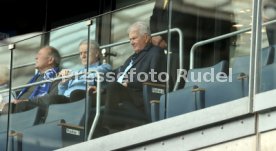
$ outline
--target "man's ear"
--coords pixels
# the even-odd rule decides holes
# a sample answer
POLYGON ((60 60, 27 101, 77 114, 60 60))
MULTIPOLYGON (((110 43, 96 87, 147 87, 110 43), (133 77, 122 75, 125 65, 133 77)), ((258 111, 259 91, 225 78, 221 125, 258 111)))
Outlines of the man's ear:
POLYGON ((53 64, 54 62, 54 57, 50 56, 52 57, 49 57, 49 64, 53 64))
POLYGON ((151 39, 150 36, 149 37, 146 33, 144 36, 145 40, 146 43, 150 42, 151 39))

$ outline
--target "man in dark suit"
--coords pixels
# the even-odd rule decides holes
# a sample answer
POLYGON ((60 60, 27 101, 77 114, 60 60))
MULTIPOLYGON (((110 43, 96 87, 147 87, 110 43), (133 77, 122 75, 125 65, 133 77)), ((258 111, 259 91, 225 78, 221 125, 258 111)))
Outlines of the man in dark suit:
MULTIPOLYGON (((151 35, 149 27, 143 22, 136 22, 129 27, 128 32, 130 43, 135 53, 129 57, 122 66, 118 68, 115 72, 116 77, 116 82, 112 82, 107 85, 105 97, 106 97, 105 108, 103 119, 104 126, 111 127, 115 126, 119 123, 119 125, 125 124, 120 120, 117 119, 122 115, 127 115, 135 114, 142 118, 146 119, 146 115, 144 111, 144 108, 142 92, 142 83, 146 81, 156 82, 160 81, 157 78, 159 73, 163 70, 162 62, 164 62, 164 50, 151 44, 151 35), (125 110, 120 106, 123 104, 131 104, 136 108, 129 111, 125 110), (155 74, 152 73, 155 72, 155 74)), ((107 76, 107 81, 110 80, 107 76)), ((124 119, 124 116, 121 118, 124 119)))

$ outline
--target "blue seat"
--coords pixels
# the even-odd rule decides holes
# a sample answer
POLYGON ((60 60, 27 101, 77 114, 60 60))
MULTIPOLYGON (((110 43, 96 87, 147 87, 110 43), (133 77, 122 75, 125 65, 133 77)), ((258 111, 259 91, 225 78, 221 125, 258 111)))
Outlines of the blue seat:
MULTIPOLYGON (((7 144, 7 132, 5 131, 2 132, 0 132, 0 149, 1 151, 5 151, 7 146, 6 142, 7 144)), ((12 141, 11 137, 8 137, 9 141, 8 139, 9 143, 10 145, 11 143, 10 142, 12 141)))
MULTIPOLYGON (((161 96, 160 101, 159 107, 155 107, 159 105, 153 104, 152 103, 152 108, 160 108, 159 109, 159 113, 153 112, 151 114, 154 120, 155 121, 179 115, 197 110, 205 107, 204 101, 202 101, 202 97, 203 97, 201 90, 196 88, 206 85, 209 82, 204 81, 204 77, 205 78, 212 80, 211 75, 212 74, 216 75, 220 73, 221 72, 227 72, 228 66, 227 61, 223 60, 213 66, 209 67, 192 69, 188 71, 188 72, 185 85, 183 89, 176 90, 176 91, 165 94, 161 96), (169 100, 166 100, 166 94, 167 95, 167 99, 169 100)), ((158 111, 157 109, 155 110, 158 111)))
POLYGON ((9 134, 8 139, 8 143, 9 149, 7 149, 7 132, 0 132, 0 150, 3 151, 7 150, 10 151, 17 150, 21 150, 22 146, 21 141, 22 135, 19 133, 14 132, 16 131, 10 131, 9 134))
MULTIPOLYGON (((26 111, 18 113, 10 114, 10 124, 9 133, 12 133, 10 132, 15 131, 16 132, 26 128, 31 127, 39 122, 39 109, 37 106, 36 108, 26 111)), ((1 115, 0 118, 0 150, 6 150, 7 132, 8 119, 8 115, 1 115)), ((17 146, 20 141, 18 141, 17 137, 19 136, 15 135, 10 135, 8 136, 9 144, 11 145, 13 144, 14 146, 12 147, 17 147, 17 146)))
POLYGON ((76 125, 84 125, 81 122, 85 112, 85 99, 82 99, 82 100, 70 103, 58 104, 52 104, 49 106, 47 116, 45 122, 46 123, 53 121, 60 120, 64 119, 66 123, 68 123, 76 125))
POLYGON ((261 69, 260 80, 260 86, 259 91, 262 92, 263 92, 274 89, 276 88, 276 63, 275 63, 265 66, 261 69))
POLYGON ((84 128, 81 126, 85 125, 82 122, 84 116, 85 110, 85 99, 71 103, 57 104, 51 104, 48 108, 47 116, 45 122, 42 124, 36 125, 19 131, 22 135, 22 145, 23 150, 29 151, 36 150, 52 150, 60 148, 71 144, 70 140, 66 139, 68 133, 77 137, 77 138, 82 137, 81 139, 83 142, 84 136, 79 134, 82 133, 84 128), (79 130, 74 130, 76 126, 79 130), (83 130, 80 133, 80 129, 83 130), (65 127, 69 125, 70 127, 65 127))
POLYGON ((45 151, 54 150, 63 147, 62 134, 62 129, 59 125, 65 122, 62 120, 58 120, 50 122, 42 124, 27 128, 18 132, 22 134, 22 150, 25 151, 45 151))
POLYGON ((209 107, 212 106, 231 101, 237 99, 247 96, 248 96, 248 78, 246 77, 242 77, 245 75, 243 74, 233 74, 231 78, 231 80, 229 80, 229 76, 226 80, 225 78, 225 82, 212 82, 200 88, 204 90, 204 100, 201 101, 204 101, 205 107, 209 107))
POLYGON ((187 78, 185 81, 185 87, 188 87, 196 85, 198 86, 206 84, 209 84, 202 80, 205 78, 206 78, 211 79, 211 74, 206 74, 206 75, 204 78, 204 73, 211 73, 215 75, 219 73, 220 72, 228 73, 228 65, 227 61, 223 60, 214 65, 209 67, 199 68, 191 69, 188 71, 187 78))
POLYGON ((198 87, 194 86, 189 86, 191 87, 186 87, 183 89, 177 90, 173 92, 166 94, 168 99, 166 102, 165 97, 165 95, 162 95, 160 99, 160 112, 159 114, 160 120, 163 119, 179 115, 194 111, 201 108, 201 103, 197 101, 196 93, 194 90, 198 87))
POLYGON ((238 56, 240 57, 235 57, 234 60, 232 67, 232 74, 240 73, 244 73, 248 75, 249 73, 249 68, 250 56, 238 56))
POLYGON ((276 45, 272 45, 274 46, 270 46, 272 51, 273 51, 273 63, 266 66, 264 66, 261 68, 260 79, 260 83, 259 92, 263 92, 274 89, 276 88, 276 78, 275 80, 276 72, 276 55, 275 51, 276 45))
MULTIPOLYGON (((262 71, 260 72, 262 72, 260 76, 261 80, 260 85, 260 90, 261 92, 269 90, 273 88, 273 83, 271 83, 273 74, 273 63, 275 60, 275 46, 268 46, 270 47, 262 48, 260 55, 261 55, 260 58, 261 59, 260 63, 262 71)), ((234 60, 232 67, 232 75, 240 73, 246 74, 243 76, 249 76, 249 70, 250 56, 248 55, 246 56, 235 57, 234 60)))
MULTIPOLYGON (((10 130, 20 130, 25 128, 30 127, 38 123, 39 121, 39 108, 37 107, 30 110, 18 113, 16 113, 10 114, 10 130)), ((0 116, 0 132, 7 131, 8 119, 8 114, 5 114, 0 116)))
MULTIPOLYGON (((234 60, 232 67, 232 74, 239 73, 244 73, 248 75, 249 74, 249 70, 250 56, 248 55, 244 56, 235 57, 234 60)), ((266 47, 261 50, 261 66, 265 66, 274 62, 275 47, 266 47)))

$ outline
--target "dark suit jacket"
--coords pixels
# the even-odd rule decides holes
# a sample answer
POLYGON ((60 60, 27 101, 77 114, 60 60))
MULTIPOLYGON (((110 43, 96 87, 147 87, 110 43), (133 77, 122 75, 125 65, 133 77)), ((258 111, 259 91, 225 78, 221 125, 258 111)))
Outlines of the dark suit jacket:
MULTIPOLYGON (((157 73, 164 71, 165 66, 164 62, 165 62, 164 58, 165 60, 164 50, 151 44, 150 44, 144 48, 133 61, 133 65, 129 71, 127 72, 128 80, 129 80, 128 87, 139 91, 142 91, 142 82, 138 81, 138 72, 139 73, 143 72, 147 74, 148 75, 143 74, 139 75, 143 81, 146 77, 149 77, 147 81, 158 80, 157 75, 157 73), (150 79, 152 75, 149 75, 150 70, 152 69, 156 72, 154 79, 150 79), (131 82, 130 75, 130 70, 135 71, 136 74, 133 75, 133 79, 131 82)), ((116 70, 116 75, 120 72, 124 72, 124 71, 131 61, 131 59, 137 54, 134 54, 128 58, 123 65, 116 70)))
MULTIPOLYGON (((152 77, 148 74, 152 69, 156 72, 154 80, 159 80, 155 77, 157 77, 157 73, 160 73, 164 67, 162 62, 165 62, 163 49, 162 49, 151 44, 145 47, 142 51, 137 54, 134 54, 127 59, 124 64, 115 71, 116 77, 118 77, 117 73, 123 73, 133 58, 133 64, 129 71, 135 69, 135 74, 133 74, 133 80, 129 79, 128 85, 129 86, 125 87, 120 84, 116 82, 108 83, 106 90, 105 96, 106 100, 105 105, 105 109, 103 119, 103 123, 112 125, 117 122, 112 119, 118 119, 112 117, 115 116, 140 115, 146 118, 144 111, 143 97, 142 88, 143 82, 138 80, 139 73, 145 72, 141 74, 141 78, 143 81, 145 77, 152 77), (124 107, 119 107, 121 106, 117 104, 123 103, 121 102, 125 102, 122 104, 129 104, 124 107), (137 112, 137 109, 140 110, 140 112, 137 112), (134 106, 136 109, 133 111, 134 106), (129 105, 131 104, 136 106, 129 105), (107 117, 111 116, 111 118, 107 117)), ((130 72, 127 72, 127 76, 130 77, 130 72)), ((151 81, 150 79, 146 81, 151 81)))

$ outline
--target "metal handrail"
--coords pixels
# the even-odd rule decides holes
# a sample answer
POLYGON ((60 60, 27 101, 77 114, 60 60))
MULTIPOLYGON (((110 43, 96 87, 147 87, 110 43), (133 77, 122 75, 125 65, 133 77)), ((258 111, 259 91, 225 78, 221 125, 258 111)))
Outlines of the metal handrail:
MULTIPOLYGON (((16 90, 21 89, 27 87, 38 85, 45 83, 52 82, 64 79, 65 78, 71 78, 75 76, 86 74, 86 73, 76 73, 78 74, 71 75, 49 79, 41 81, 28 84, 27 84, 13 88, 12 89, 12 90, 16 90)), ((88 139, 92 137, 93 134, 98 120, 100 115, 100 105, 101 93, 97 93, 96 96, 96 113, 92 127, 91 127, 88 139)), ((89 70, 89 72, 87 72, 87 74, 94 72, 96 73, 97 81, 97 92, 100 92, 101 85, 100 74, 97 70, 89 70)), ((4 90, 0 91, 0 93, 6 92, 10 90, 8 89, 6 90, 4 90)))
MULTIPOLYGON (((12 88, 12 90, 16 90, 21 89, 27 87, 38 85, 46 83, 52 83, 52 82, 68 78, 69 79, 76 76, 80 75, 87 74, 95 72, 96 73, 97 81, 97 85, 96 92, 100 92, 101 88, 101 85, 100 72, 97 72, 99 71, 91 69, 93 70, 88 70, 90 71, 86 73, 84 72, 75 74, 61 77, 54 78, 41 81, 28 84, 27 84, 12 88)), ((100 113, 100 109, 101 93, 97 93, 96 96, 96 114, 92 125, 88 136, 88 140, 90 140, 92 137, 94 133, 97 123, 99 119, 100 113)), ((0 91, 0 93, 3 93, 9 91, 9 89, 4 90, 0 91)))
MULTIPOLYGON (((169 32, 177 32, 179 36, 179 66, 182 70, 183 66, 183 45, 182 40, 183 42, 183 36, 182 31, 178 28, 174 28, 172 29, 163 31, 152 34, 151 36, 155 36, 165 34, 169 32)), ((87 139, 88 140, 92 139, 92 137, 96 128, 96 126, 98 122, 100 114, 100 93, 97 93, 96 98, 97 96, 96 103, 96 114, 88 136, 87 139)), ((74 76, 80 75, 84 73, 77 73, 79 74, 65 76, 61 77, 54 78, 32 83, 19 86, 13 88, 10 90, 16 90, 21 89, 27 87, 38 85, 45 83, 52 82, 66 78, 71 78, 74 76)), ((100 46, 100 49, 108 48, 124 44, 129 43, 129 40, 125 40, 125 41, 118 42, 106 45, 100 46)), ((97 78, 97 91, 95 92, 100 92, 100 87, 101 89, 100 82, 100 78, 99 80, 100 75, 98 71, 94 70, 90 70, 89 73, 92 72, 96 72, 97 78)), ((26 64, 19 66, 14 67, 13 69, 29 66, 35 64, 33 63, 28 63, 30 64, 26 64)), ((78 53, 74 53, 64 56, 63 58, 67 57, 71 57, 77 55, 78 55, 78 53)), ((179 83, 176 82, 174 88, 176 90, 179 84, 179 83)), ((2 90, 0 93, 6 92, 9 90, 2 90)), ((179 78, 178 74, 177 77, 178 78, 179 78)))
MULTIPOLYGON (((29 87, 38 85, 46 83, 51 83, 55 81, 61 80, 65 78, 68 78, 69 79, 75 76, 82 75, 86 73, 80 72, 82 73, 78 73, 73 75, 68 75, 66 76, 53 78, 44 80, 37 82, 35 82, 19 86, 15 87, 14 86, 11 90, 15 91, 16 90, 22 89, 26 87, 29 87)), ((5 90, 1 90, 0 93, 8 92, 10 90, 6 89, 5 90)), ((97 71, 95 70, 89 70, 89 72, 87 74, 97 71)))
MULTIPOLYGON (((153 34, 151 34, 151 36, 155 36, 165 34, 169 32, 177 32, 179 36, 179 68, 182 69, 183 69, 183 35, 182 31, 178 28, 173 28, 168 31, 168 30, 161 31, 153 34)), ((101 46, 100 49, 102 49, 116 46, 128 43, 129 41, 130 40, 126 40, 124 41, 118 42, 106 45, 101 46)), ((174 86, 174 90, 176 90, 178 87, 179 86, 179 82, 176 82, 174 86)), ((177 75, 177 81, 181 81, 179 80, 180 76, 177 75)))
MULTIPOLYGON (((151 36, 154 36, 161 35, 165 34, 169 32, 177 32, 179 36, 179 68, 182 69, 183 69, 183 35, 182 31, 178 28, 173 28, 168 31, 169 30, 166 30, 151 34, 151 36)), ((129 43, 129 40, 125 40, 125 41, 118 42, 101 46, 100 45, 100 49, 108 48, 121 45, 128 43, 129 43)), ((35 64, 33 63, 28 63, 30 64, 24 64, 19 66, 13 67, 13 69, 22 68, 20 67, 25 67, 30 66, 35 64)), ((78 53, 74 53, 67 55, 62 57, 62 58, 66 58, 74 56, 80 54, 78 53)), ((174 90, 176 90, 178 87, 179 83, 180 82, 176 82, 174 86, 174 90)), ((177 75, 177 81, 179 81, 180 76, 177 75)))
MULTIPOLYGON (((87 138, 87 140, 91 140, 93 135, 96 128, 96 126, 98 122, 100 114, 100 106, 101 94, 100 96, 101 92, 100 94, 101 90, 100 92, 101 88, 101 85, 97 85, 100 83, 100 79, 97 79, 97 84, 96 93, 97 91, 96 100, 96 112, 94 120, 92 125, 91 126, 89 134, 87 138)), ((100 75, 98 71, 96 71, 97 78, 98 77, 100 77, 100 75)))
MULTIPOLYGON (((243 33, 247 32, 251 30, 250 26, 249 28, 242 29, 237 31, 222 35, 212 38, 198 42, 193 45, 190 52, 190 69, 193 69, 194 67, 194 56, 196 48, 203 45, 217 41, 223 39, 227 38, 243 33)), ((276 20, 272 20, 274 21, 270 21, 262 24, 262 26, 265 26, 271 24, 276 23, 276 20)))
MULTIPOLYGON (((12 88, 12 90, 16 90, 21 89, 27 87, 38 85, 45 83, 49 83, 56 81, 61 80, 65 78, 71 78, 75 76, 86 74, 86 73, 79 73, 75 74, 61 77, 54 78, 41 81, 28 84, 27 84, 20 86, 12 88)), ((97 123, 99 119, 100 113, 100 105, 101 93, 97 93, 96 96, 96 113, 93 124, 92 125, 89 134, 88 139, 89 141, 92 137, 92 136, 94 133, 97 123)), ((96 73, 97 81, 97 87, 96 91, 99 92, 100 92, 101 87, 101 83, 100 74, 97 70, 89 70, 89 72, 87 72, 87 74, 94 72, 96 73)), ((0 93, 6 92, 10 90, 2 90, 0 93)))

